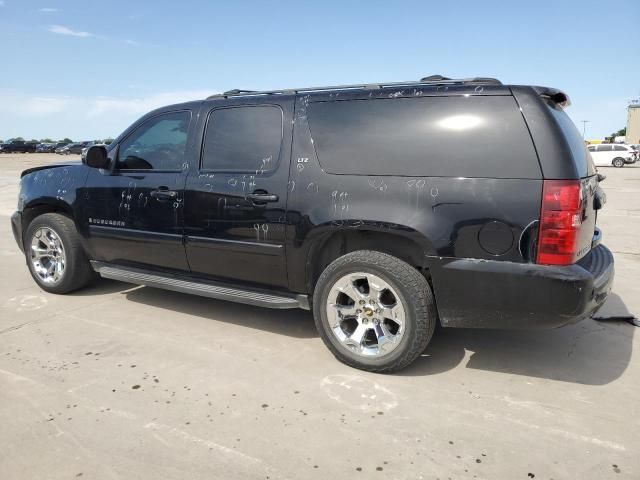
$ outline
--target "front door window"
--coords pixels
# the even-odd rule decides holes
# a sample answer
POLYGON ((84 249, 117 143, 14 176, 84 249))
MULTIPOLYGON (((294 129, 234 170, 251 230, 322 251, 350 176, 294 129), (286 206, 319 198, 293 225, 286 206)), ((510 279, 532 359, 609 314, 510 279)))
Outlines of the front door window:
POLYGON ((150 170, 177 171, 181 170, 184 159, 190 116, 190 112, 183 111, 164 114, 149 120, 123 141, 120 146, 116 168, 120 170, 150 170))

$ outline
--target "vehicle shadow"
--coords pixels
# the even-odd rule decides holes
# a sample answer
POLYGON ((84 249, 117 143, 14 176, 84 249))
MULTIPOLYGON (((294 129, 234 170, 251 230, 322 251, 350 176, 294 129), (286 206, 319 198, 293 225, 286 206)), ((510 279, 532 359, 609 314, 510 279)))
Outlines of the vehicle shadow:
MULTIPOLYGON (((438 330, 424 353, 410 366, 395 375, 402 376, 424 376, 441 374, 462 365, 467 368, 589 385, 605 385, 619 378, 626 369, 630 361, 635 327, 625 321, 597 321, 589 319, 563 328, 547 330, 504 330, 443 328, 438 330)), ((311 312, 296 309, 288 310, 275 310, 207 298, 113 281, 103 281, 75 295, 95 295, 121 292, 130 301, 185 314, 296 338, 318 338, 311 312)), ((622 298, 612 293, 598 315, 606 311, 607 317, 630 316, 622 298)), ((317 348, 325 348, 319 340, 317 348)))
POLYGON ((141 287, 136 289, 122 292, 126 296, 127 300, 173 311, 178 313, 197 316, 208 319, 242 326, 297 338, 313 338, 318 336, 311 313, 300 309, 271 309, 236 303, 152 288, 141 287))
POLYGON ((136 285, 108 279, 100 278, 98 280, 86 287, 68 294, 70 296, 82 297, 89 296, 93 296, 108 295, 140 287, 136 285))
MULTIPOLYGON (((619 378, 628 366, 632 352, 635 327, 625 321, 599 321, 588 319, 577 324, 549 330, 532 330, 440 329, 420 358, 398 375, 411 376, 433 375, 447 371, 463 363, 465 368, 542 378, 588 385, 605 385, 619 378)), ((617 294, 611 294, 602 310, 615 311, 615 316, 630 315, 623 301, 617 294)))

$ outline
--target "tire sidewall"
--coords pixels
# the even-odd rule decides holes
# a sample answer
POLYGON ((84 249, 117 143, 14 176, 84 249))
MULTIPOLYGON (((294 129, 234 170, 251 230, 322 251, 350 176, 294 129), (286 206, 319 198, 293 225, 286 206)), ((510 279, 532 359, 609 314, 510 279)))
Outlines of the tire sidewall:
POLYGON ((416 326, 416 313, 412 305, 407 301, 408 293, 397 281, 392 278, 383 270, 358 261, 332 269, 327 277, 321 278, 322 283, 314 294, 314 318, 318 331, 322 333, 322 338, 329 349, 347 363, 353 366, 363 365, 371 367, 381 367, 394 362, 404 356, 414 334, 416 326), (376 275, 389 284, 398 295, 405 312, 405 330, 399 345, 390 353, 381 357, 368 357, 355 354, 343 345, 336 337, 329 324, 326 307, 327 298, 333 286, 339 279, 348 274, 355 272, 362 272, 376 275))
POLYGON ((75 260, 71 247, 72 243, 67 231, 63 228, 50 215, 46 214, 33 220, 26 230, 24 239, 25 251, 25 256, 29 271, 39 287, 48 292, 55 293, 60 293, 68 291, 73 282, 75 264, 75 260), (34 233, 39 229, 45 227, 53 230, 60 240, 64 249, 65 259, 65 267, 62 279, 58 282, 54 284, 45 283, 34 270, 31 259, 30 249, 34 233))
POLYGON ((613 160, 613 163, 614 167, 620 168, 624 166, 625 162, 624 159, 618 157, 613 160))

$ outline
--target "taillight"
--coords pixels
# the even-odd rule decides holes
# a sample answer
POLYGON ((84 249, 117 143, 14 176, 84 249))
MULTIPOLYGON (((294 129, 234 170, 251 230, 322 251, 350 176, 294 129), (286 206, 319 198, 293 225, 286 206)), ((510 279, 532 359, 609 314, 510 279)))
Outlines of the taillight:
POLYGON ((582 192, 580 180, 543 180, 543 188, 537 250, 537 257, 536 264, 567 265, 576 262, 579 232, 582 220, 582 192))

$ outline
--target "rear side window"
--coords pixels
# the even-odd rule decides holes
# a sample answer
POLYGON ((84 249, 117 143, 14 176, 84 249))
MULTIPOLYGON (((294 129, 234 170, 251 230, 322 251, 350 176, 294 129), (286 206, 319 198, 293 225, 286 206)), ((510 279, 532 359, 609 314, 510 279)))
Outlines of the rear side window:
POLYGON ((312 136, 320 164, 326 172, 335 174, 486 177, 499 178, 541 178, 541 172, 531 138, 515 101, 511 96, 452 96, 448 97, 429 97, 318 102, 309 104, 308 117, 312 136))
POLYGON ((628 151, 626 150, 628 149, 623 146, 619 145, 615 145, 614 148, 615 151, 628 151))
POLYGON ((214 110, 210 113, 205 134, 201 170, 244 172, 254 172, 258 170, 265 172, 274 170, 277 165, 281 147, 283 131, 283 117, 282 110, 276 106, 244 106, 218 109, 214 110))
MULTIPOLYGON (((546 103, 555 120, 568 144, 571 154, 572 160, 575 164, 576 170, 580 178, 583 178, 595 174, 595 168, 582 136, 570 118, 564 111, 562 107, 549 100, 546 103)), ((598 146, 598 152, 601 151, 602 146, 598 146)))

